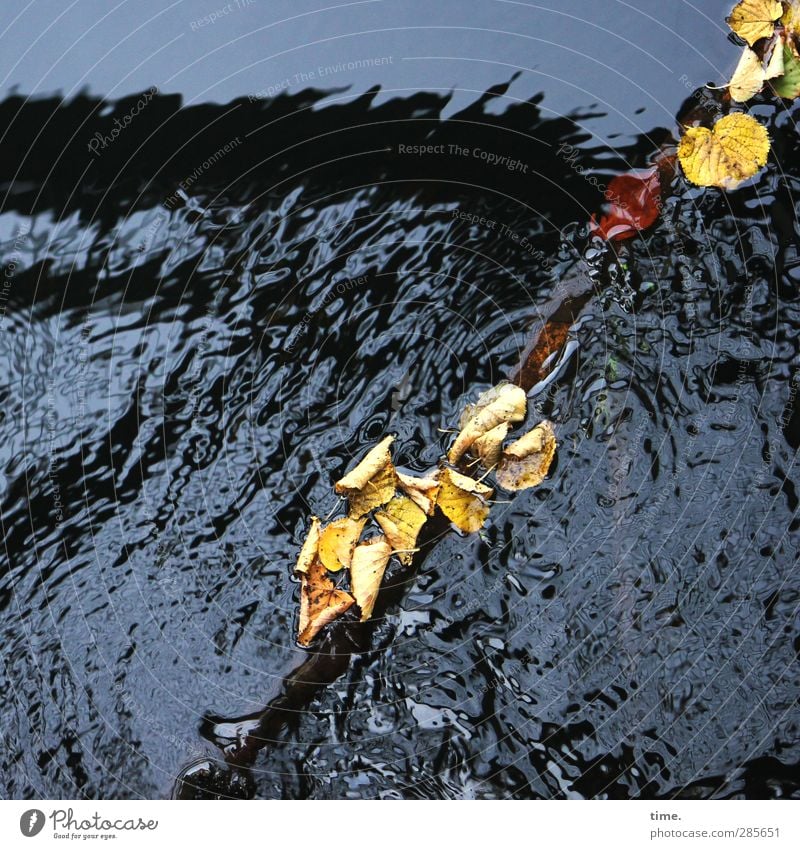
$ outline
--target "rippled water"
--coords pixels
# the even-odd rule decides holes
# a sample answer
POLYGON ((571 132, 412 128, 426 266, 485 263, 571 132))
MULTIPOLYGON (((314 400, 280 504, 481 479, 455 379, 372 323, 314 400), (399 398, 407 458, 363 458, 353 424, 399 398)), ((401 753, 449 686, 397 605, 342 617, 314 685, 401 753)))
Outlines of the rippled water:
POLYGON ((337 504, 331 485, 380 435, 397 433, 397 463, 413 471, 436 464, 464 403, 511 371, 557 281, 596 268, 597 293, 578 320, 553 382, 531 395, 532 418, 550 416, 561 444, 548 482, 494 506, 485 532, 438 537, 416 570, 396 573, 377 628, 360 644, 333 683, 310 689, 288 724, 254 760, 247 795, 290 798, 796 796, 800 793, 796 448, 800 440, 796 395, 800 354, 797 112, 770 115, 778 159, 755 183, 729 195, 678 186, 662 221, 625 251, 621 267, 588 240, 585 223, 602 198, 575 163, 605 175, 644 163, 663 129, 614 152, 587 144, 598 109, 554 119, 533 100, 513 103, 502 86, 444 119, 449 97, 426 91, 373 104, 376 92, 319 103, 315 92, 264 102, 181 108, 174 98, 157 97, 134 127, 94 157, 85 140, 110 126, 87 95, 64 105, 7 98, 0 111, 16 128, 14 156, 2 158, 7 197, 0 221, 6 284, 0 336, 4 561, 0 578, 2 794, 9 797, 164 797, 192 762, 222 757, 208 720, 257 713, 280 692, 282 679, 308 656, 294 644, 298 588, 289 575, 309 514, 328 515, 337 504), (527 173, 489 164, 476 150, 528 163, 527 173), (447 152, 418 157, 400 145, 441 144, 447 152))

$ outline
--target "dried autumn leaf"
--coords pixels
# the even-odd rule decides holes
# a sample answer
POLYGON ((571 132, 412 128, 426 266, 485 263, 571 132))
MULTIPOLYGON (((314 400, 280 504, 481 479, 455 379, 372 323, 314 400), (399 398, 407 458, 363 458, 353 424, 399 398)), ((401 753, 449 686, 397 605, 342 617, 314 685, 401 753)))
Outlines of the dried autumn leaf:
POLYGON ((397 475, 392 462, 389 447, 394 440, 394 436, 388 436, 369 451, 357 466, 335 484, 335 491, 339 494, 347 495, 349 501, 351 514, 357 518, 366 515, 371 510, 388 502, 394 495, 397 483, 397 475))
POLYGON ((718 120, 711 131, 704 127, 694 127, 687 130, 678 147, 678 157, 687 179, 698 185, 733 189, 745 180, 755 175, 766 162, 770 147, 769 139, 765 128, 752 116, 740 113, 732 113, 718 120))
POLYGON ((349 567, 354 549, 363 529, 366 519, 339 518, 321 530, 319 541, 319 559, 328 570, 335 572, 345 567, 349 567))
POLYGON ((783 45, 784 73, 781 77, 772 83, 772 87, 777 95, 783 98, 790 99, 794 99, 800 96, 800 60, 788 45, 783 45))
POLYGON ((348 593, 338 589, 329 577, 325 568, 320 562, 316 561, 309 565, 308 572, 301 575, 301 597, 298 642, 304 646, 308 646, 314 638, 325 626, 339 617, 355 603, 355 599, 348 593))
POLYGON ((731 98, 739 102, 746 102, 761 90, 766 81, 784 75, 784 54, 782 38, 775 38, 773 43, 769 58, 765 63, 754 50, 748 47, 745 48, 728 86, 731 98))
POLYGON ((320 539, 320 520, 316 516, 312 516, 310 529, 302 546, 294 569, 295 573, 307 573, 310 565, 316 560, 318 552, 320 539))
POLYGON ((783 4, 777 0, 742 0, 734 8, 727 20, 731 29, 752 47, 759 39, 771 36, 774 31, 775 23, 783 14, 783 4))
POLYGON ((475 406, 467 408, 469 414, 467 421, 462 415, 461 430, 448 453, 448 458, 451 463, 457 462, 475 441, 500 424, 518 422, 524 419, 526 408, 526 394, 522 388, 513 384, 507 383, 493 388, 483 395, 475 406))
POLYGON ((484 468, 490 469, 495 467, 498 463, 501 455, 503 442, 508 434, 509 424, 505 422, 488 431, 482 436, 475 440, 470 450, 480 461, 484 468))
POLYGON ((422 478, 397 472, 398 479, 400 488, 429 516, 433 514, 435 507, 436 496, 439 487, 438 472, 428 477, 422 478))
POLYGON ((516 491, 536 486, 544 480, 552 462, 556 448, 556 439, 550 422, 544 421, 505 448, 497 474, 497 481, 505 490, 516 491))
POLYGON ((790 0, 786 5, 785 11, 781 19, 781 23, 785 28, 787 32, 793 35, 800 35, 800 0, 790 0))
POLYGON ((661 187, 658 168, 654 167, 643 171, 617 175, 611 180, 605 193, 607 204, 604 215, 596 222, 593 214, 590 226, 592 233, 596 233, 607 241, 620 241, 631 237, 651 226, 657 220, 661 206, 661 187))
POLYGON ((392 548, 393 553, 397 554, 401 562, 407 565, 411 563, 414 554, 418 535, 427 518, 426 512, 417 505, 410 497, 403 495, 397 495, 388 503, 384 509, 375 513, 374 517, 380 526, 392 548))
POLYGON ((489 388, 480 395, 474 404, 466 404, 459 419, 459 429, 463 429, 471 419, 477 415, 490 405, 496 401, 507 391, 508 382, 504 382, 489 388))
POLYGON ((492 496, 493 491, 490 487, 448 468, 441 471, 441 484, 437 499, 437 504, 447 518, 463 531, 470 533, 480 530, 488 516, 490 508, 484 500, 492 496))
POLYGON ((783 48, 785 45, 783 38, 776 38, 768 61, 765 70, 765 80, 769 80, 783 75, 785 71, 785 56, 783 48))
POLYGON ((370 618, 391 552, 391 546, 383 537, 379 536, 357 546, 353 554, 350 570, 350 580, 352 592, 361 610, 361 621, 365 621, 370 618))
POLYGON ((750 48, 746 46, 728 85, 732 99, 741 102, 746 102, 762 89, 765 79, 765 70, 762 62, 758 55, 750 48))

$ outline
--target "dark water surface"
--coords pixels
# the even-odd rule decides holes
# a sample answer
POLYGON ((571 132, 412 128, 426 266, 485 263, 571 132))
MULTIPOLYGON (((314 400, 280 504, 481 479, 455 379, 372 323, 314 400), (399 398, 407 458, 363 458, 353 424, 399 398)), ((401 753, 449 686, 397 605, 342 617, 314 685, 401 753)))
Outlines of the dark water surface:
MULTIPOLYGON (((496 505, 480 535, 445 534, 384 607, 368 652, 357 652, 344 675, 318 691, 252 769, 254 793, 267 798, 796 797, 800 795, 798 501, 800 302, 798 110, 762 108, 776 147, 768 170, 733 194, 677 186, 659 224, 633 243, 623 268, 587 239, 585 223, 603 198, 578 165, 602 181, 638 165, 670 134, 685 86, 674 102, 626 92, 612 109, 590 95, 559 107, 559 88, 506 67, 448 94, 458 76, 393 92, 362 85, 334 94, 326 84, 265 99, 171 94, 167 85, 98 156, 86 144, 131 112, 150 79, 128 99, 101 101, 91 90, 62 100, 9 94, 0 105, 3 263, 0 432, 3 550, 0 578, 0 795, 7 797, 164 797, 188 763, 220 754, 201 729, 206 714, 233 717, 262 709, 306 653, 294 645, 298 588, 289 575, 310 514, 327 515, 338 505, 331 484, 384 432, 397 433, 396 462, 418 472, 436 464, 464 403, 505 376, 515 363, 539 311, 583 253, 600 289, 577 325, 552 383, 531 397, 532 419, 547 414, 561 444, 548 482, 496 505), (513 169, 482 160, 481 151, 522 163, 513 169), (419 143, 444 147, 423 157, 401 151, 419 143)), ((731 61, 716 9, 702 62, 731 61)), ((285 72, 247 77, 254 93, 285 72)), ((694 66, 695 85, 722 75, 694 66)), ((375 37, 372 54, 398 53, 375 37)), ((662 40, 683 44, 673 27, 662 40)))

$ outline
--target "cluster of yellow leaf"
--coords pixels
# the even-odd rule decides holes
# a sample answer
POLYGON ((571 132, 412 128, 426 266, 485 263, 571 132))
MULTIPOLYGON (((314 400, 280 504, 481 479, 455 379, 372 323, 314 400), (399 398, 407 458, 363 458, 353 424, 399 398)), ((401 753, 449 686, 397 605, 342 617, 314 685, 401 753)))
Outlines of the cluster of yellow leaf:
POLYGON ((412 562, 420 530, 437 508, 462 531, 471 532, 481 529, 489 513, 492 488, 452 467, 457 464, 481 464, 488 471, 495 471, 499 486, 514 491, 538 485, 545 478, 555 454, 556 442, 551 424, 545 421, 509 445, 502 447, 510 426, 526 417, 526 395, 520 387, 504 383, 483 394, 461 417, 459 432, 447 455, 450 465, 442 465, 426 477, 416 477, 395 470, 390 450, 394 437, 388 436, 368 452, 356 467, 335 484, 335 492, 348 498, 349 516, 336 519, 323 528, 318 518, 314 516, 294 568, 301 581, 301 594, 298 642, 306 647, 325 626, 357 604, 363 622, 371 617, 383 577, 392 554, 405 566, 412 562), (370 515, 382 532, 364 541, 360 540, 370 515), (331 575, 344 571, 349 575, 349 592, 336 585, 331 575))
MULTIPOLYGON (((782 98, 793 99, 800 96, 800 0, 742 0, 734 8, 727 20, 732 30, 747 43, 728 86, 731 100, 745 102, 757 94, 768 81, 774 92, 782 98)), ((678 157, 687 179, 698 185, 732 189, 756 174, 766 163, 771 144, 765 128, 754 118, 748 114, 733 113, 722 118, 710 129, 706 127, 687 128, 678 146, 678 157)))
POLYGON ((771 85, 776 94, 787 99, 793 99, 800 95, 800 52, 798 48, 798 37, 800 33, 800 0, 782 3, 777 0, 742 0, 733 10, 728 20, 731 29, 747 43, 729 84, 730 96, 736 101, 745 102, 759 92, 767 81, 772 81, 771 85))

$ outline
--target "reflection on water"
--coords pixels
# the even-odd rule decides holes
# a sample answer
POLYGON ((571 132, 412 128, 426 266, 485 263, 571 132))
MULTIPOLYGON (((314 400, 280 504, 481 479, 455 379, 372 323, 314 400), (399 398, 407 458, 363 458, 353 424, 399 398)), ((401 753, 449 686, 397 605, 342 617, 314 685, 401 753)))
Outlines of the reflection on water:
MULTIPOLYGON (((2 776, 4 796, 165 797, 187 763, 219 755, 202 718, 255 714, 280 691, 281 679, 307 657, 294 644, 297 587, 289 576, 308 515, 333 509, 332 481, 389 428, 397 434, 397 460, 412 471, 435 465, 463 403, 513 368, 537 314, 586 246, 585 223, 601 196, 558 147, 575 145, 583 167, 617 171, 642 163, 658 133, 614 155, 586 147, 593 115, 548 120, 535 102, 506 103, 501 85, 467 109, 441 120, 448 98, 426 92, 373 105, 374 92, 311 109, 321 94, 181 109, 175 98, 159 97, 99 156, 85 145, 111 125, 88 97, 63 105, 8 98, 0 112, 17 133, 0 147, 6 197, 0 221, 5 269, 0 330, 4 563, 0 579, 2 776), (529 163, 527 173, 493 165, 474 150, 529 163), (440 145, 442 153, 400 153, 400 146, 440 145)), ((276 743, 255 757, 248 791, 262 797, 507 797, 781 795, 798 794, 796 492, 798 317, 797 149, 778 132, 778 168, 733 195, 678 189, 663 220, 612 269, 595 248, 599 295, 588 304, 558 375, 530 404, 555 422, 561 446, 548 483, 494 507, 485 533, 443 535, 385 608, 385 617, 330 686, 316 688, 276 743)), ((128 113, 136 99, 115 104, 115 115, 128 113)))

